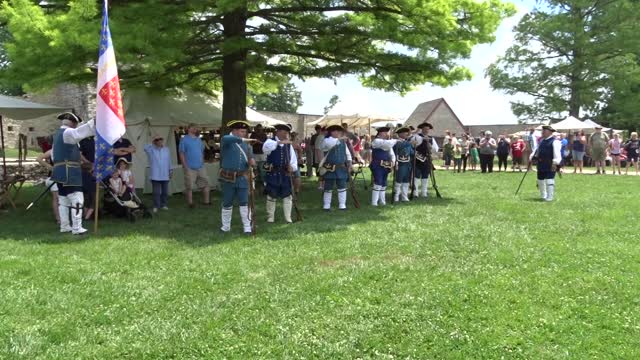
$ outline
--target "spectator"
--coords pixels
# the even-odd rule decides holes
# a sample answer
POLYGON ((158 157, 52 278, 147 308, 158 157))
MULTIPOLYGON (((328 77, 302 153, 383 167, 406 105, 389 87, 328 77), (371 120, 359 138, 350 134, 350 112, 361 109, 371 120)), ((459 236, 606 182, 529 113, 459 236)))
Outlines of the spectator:
POLYGON ((114 164, 116 164, 120 158, 126 158, 127 162, 132 163, 132 155, 136 150, 135 146, 126 138, 122 137, 117 141, 113 145, 114 160, 114 164))
POLYGON ((510 143, 508 139, 507 139, 505 135, 501 134, 497 143, 497 149, 496 153, 498 158, 498 172, 502 171, 501 170, 504 164, 504 170, 506 173, 507 169, 508 158, 510 150, 510 143))
POLYGON ((567 137, 567 134, 563 133, 560 135, 561 147, 562 145, 561 150, 562 159, 561 169, 567 164, 569 163, 571 153, 569 149, 569 141, 567 137))
POLYGON ((362 145, 363 151, 363 155, 364 165, 367 166, 371 163, 372 154, 371 143, 371 139, 370 135, 366 135, 364 136, 363 137, 363 147, 362 145))
POLYGON ((632 162, 634 164, 635 174, 638 175, 639 166, 638 161, 640 153, 640 141, 638 138, 638 132, 632 132, 630 140, 625 143, 624 148, 626 150, 627 154, 626 170, 625 175, 628 175, 628 170, 632 162))
POLYGON ((514 136, 510 146, 510 151, 512 159, 512 171, 515 171, 516 166, 521 173, 522 170, 524 150, 526 148, 526 144, 521 136, 514 136))
POLYGON ((297 162, 297 168, 293 175, 293 189, 297 195, 300 191, 301 187, 301 171, 300 169, 304 167, 303 151, 299 137, 296 132, 292 132, 290 136, 291 136, 291 145, 293 149, 296 154, 297 162))
POLYGON ((475 171, 479 160, 478 146, 474 141, 470 143, 469 151, 470 165, 470 167, 471 171, 475 171))
POLYGON ((364 161, 362 157, 362 139, 361 137, 357 137, 357 139, 354 144, 354 151, 355 155, 356 163, 360 164, 364 164, 364 161))
POLYGON ((528 128, 528 133, 524 136, 525 148, 523 151, 523 159, 528 159, 530 158, 532 153, 537 146, 536 141, 535 133, 535 129, 533 128, 528 128))
POLYGON ((158 209, 169 210, 168 205, 168 188, 169 182, 172 176, 171 162, 170 157, 171 157, 169 149, 164 144, 164 140, 161 136, 157 135, 152 138, 152 143, 144 145, 144 150, 147 155, 150 168, 150 179, 152 184, 153 202, 153 212, 156 213, 158 209))
POLYGON ((210 190, 208 176, 204 167, 204 158, 203 160, 204 145, 198 136, 196 126, 190 123, 187 130, 187 134, 181 140, 179 146, 179 155, 184 171, 185 191, 185 195, 187 203, 190 208, 196 207, 193 202, 192 191, 193 182, 195 182, 196 186, 202 189, 204 205, 211 205, 210 200, 210 190))
POLYGON ((318 167, 320 162, 324 156, 322 149, 322 144, 324 140, 326 135, 323 127, 319 125, 316 125, 315 128, 316 133, 312 137, 312 143, 314 147, 314 158, 313 165, 316 170, 316 174, 318 175, 318 167))
POLYGON ((480 141, 479 150, 481 170, 482 174, 487 172, 492 173, 493 171, 493 163, 497 146, 496 140, 492 138, 492 131, 485 131, 484 138, 480 141))
POLYGON ((616 166, 618 170, 618 175, 621 175, 621 162, 620 162, 622 143, 619 134, 615 133, 612 138, 608 143, 608 147, 611 157, 612 173, 616 176, 616 166))
POLYGON ((467 165, 469 157, 470 147, 472 140, 471 140, 469 135, 464 133, 463 138, 463 139, 460 144, 461 146, 461 151, 462 171, 466 172, 467 165))
POLYGON ((258 169, 259 179, 260 180, 256 182, 263 182, 265 177, 265 171, 263 166, 266 160, 266 155, 264 154, 262 146, 266 141, 268 137, 262 125, 259 124, 255 126, 254 131, 250 134, 249 139, 257 140, 250 144, 253 151, 255 161, 258 169))
POLYGON ((58 208, 59 208, 58 199, 58 191, 57 184, 53 183, 52 185, 51 174, 51 170, 53 169, 52 150, 50 149, 37 156, 36 161, 41 165, 48 169, 48 176, 45 183, 52 195, 52 208, 55 220, 58 225, 60 224, 60 220, 58 208))
POLYGON ((355 133, 348 130, 348 124, 343 122, 341 126, 345 129, 344 136, 348 138, 349 141, 346 142, 348 148, 351 155, 354 160, 356 159, 355 155, 354 146, 355 142, 358 140, 358 136, 355 133))
POLYGON ((606 150, 609 139, 608 135, 602 131, 602 127, 596 127, 594 133, 590 136, 589 141, 589 147, 591 152, 591 156, 595 163, 596 169, 596 174, 606 174, 605 164, 606 156, 606 150))
POLYGON ((574 133, 574 137, 572 143, 571 143, 572 161, 574 168, 574 175, 578 169, 581 175, 583 172, 583 165, 585 153, 585 150, 587 142, 585 134, 583 130, 574 133))
MULTIPOLYGON (((448 170, 450 165, 453 159, 454 151, 454 147, 450 135, 446 135, 443 142, 443 158, 444 166, 445 170, 448 170)), ((447 133, 449 133, 448 130, 447 133)))
POLYGON ((79 144, 81 156, 82 180, 82 185, 84 200, 84 220, 90 220, 95 210, 96 184, 96 179, 93 173, 94 169, 95 155, 95 140, 93 136, 80 140, 79 144))
POLYGON ((123 182, 128 188, 131 193, 135 193, 135 182, 133 174, 130 169, 130 165, 125 158, 121 158, 116 165, 120 176, 123 182))
POLYGON ((452 141, 453 149, 453 172, 461 172, 462 162, 462 147, 459 141, 455 140, 457 141, 452 141))

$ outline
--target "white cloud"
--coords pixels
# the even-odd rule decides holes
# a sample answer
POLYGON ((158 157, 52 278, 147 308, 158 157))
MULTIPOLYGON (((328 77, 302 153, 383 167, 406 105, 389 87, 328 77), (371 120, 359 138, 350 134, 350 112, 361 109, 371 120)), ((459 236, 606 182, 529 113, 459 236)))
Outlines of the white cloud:
POLYGON ((302 113, 321 114, 333 94, 339 95, 341 101, 331 113, 341 112, 345 114, 364 113, 372 113, 403 118, 408 117, 418 104, 433 99, 444 97, 464 124, 481 124, 514 123, 518 121, 510 109, 509 98, 505 95, 491 90, 488 79, 484 78, 484 72, 487 66, 497 59, 513 42, 512 29, 532 6, 530 1, 521 2, 517 15, 504 21, 496 33, 496 41, 492 44, 482 45, 474 48, 471 58, 460 62, 474 73, 474 79, 448 88, 443 88, 425 85, 403 97, 397 94, 373 90, 362 87, 355 76, 345 76, 336 81, 323 79, 310 79, 304 82, 295 81, 302 92, 304 105, 298 111, 302 113))

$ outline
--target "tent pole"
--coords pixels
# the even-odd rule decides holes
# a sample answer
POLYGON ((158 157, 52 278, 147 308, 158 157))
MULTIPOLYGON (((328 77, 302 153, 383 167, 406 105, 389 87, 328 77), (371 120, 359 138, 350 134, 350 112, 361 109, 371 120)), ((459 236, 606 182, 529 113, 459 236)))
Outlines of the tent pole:
POLYGON ((0 116, 0 139, 2 147, 2 151, 3 169, 3 179, 6 179, 7 175, 6 162, 6 151, 4 138, 4 134, 3 119, 1 114, 0 116))

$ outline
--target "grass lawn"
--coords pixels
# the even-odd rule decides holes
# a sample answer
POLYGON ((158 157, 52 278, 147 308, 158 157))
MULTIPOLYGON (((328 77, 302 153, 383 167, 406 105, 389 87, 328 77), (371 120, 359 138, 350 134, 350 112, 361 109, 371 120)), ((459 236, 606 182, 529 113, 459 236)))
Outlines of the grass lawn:
MULTIPOLYGON (((180 197, 172 197, 170 211, 132 226, 124 220, 103 219, 99 236, 84 237, 60 236, 44 201, 27 215, 23 210, 0 213, 0 359, 63 359, 304 358, 343 359, 347 358, 494 359, 498 358, 553 359, 640 358, 640 243, 636 200, 638 177, 567 175, 557 181, 557 202, 538 202, 534 174, 530 174, 518 198, 513 195, 522 174, 437 173, 438 182, 445 199, 434 198, 378 209, 367 205, 369 194, 359 190, 363 209, 323 213, 315 183, 306 183, 301 205, 306 221, 292 225, 265 225, 263 198, 258 198, 260 220, 256 239, 241 235, 237 210, 234 214, 233 235, 219 235, 219 196, 211 208, 186 209, 180 197)), ((27 190, 21 199, 26 205, 42 187, 27 190)))

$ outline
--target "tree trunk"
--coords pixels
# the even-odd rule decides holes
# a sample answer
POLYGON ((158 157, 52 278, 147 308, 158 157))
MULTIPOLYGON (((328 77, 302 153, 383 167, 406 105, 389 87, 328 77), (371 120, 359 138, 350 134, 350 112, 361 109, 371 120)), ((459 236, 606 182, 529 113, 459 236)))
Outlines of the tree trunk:
MULTIPOLYGON (((223 66, 223 100, 222 109, 223 129, 226 129, 226 123, 232 120, 246 120, 247 89, 246 72, 247 49, 243 48, 232 50, 224 49, 223 66)), ((247 19, 247 7, 236 10, 225 15, 223 21, 224 46, 228 48, 236 48, 241 41, 245 30, 247 19)))

